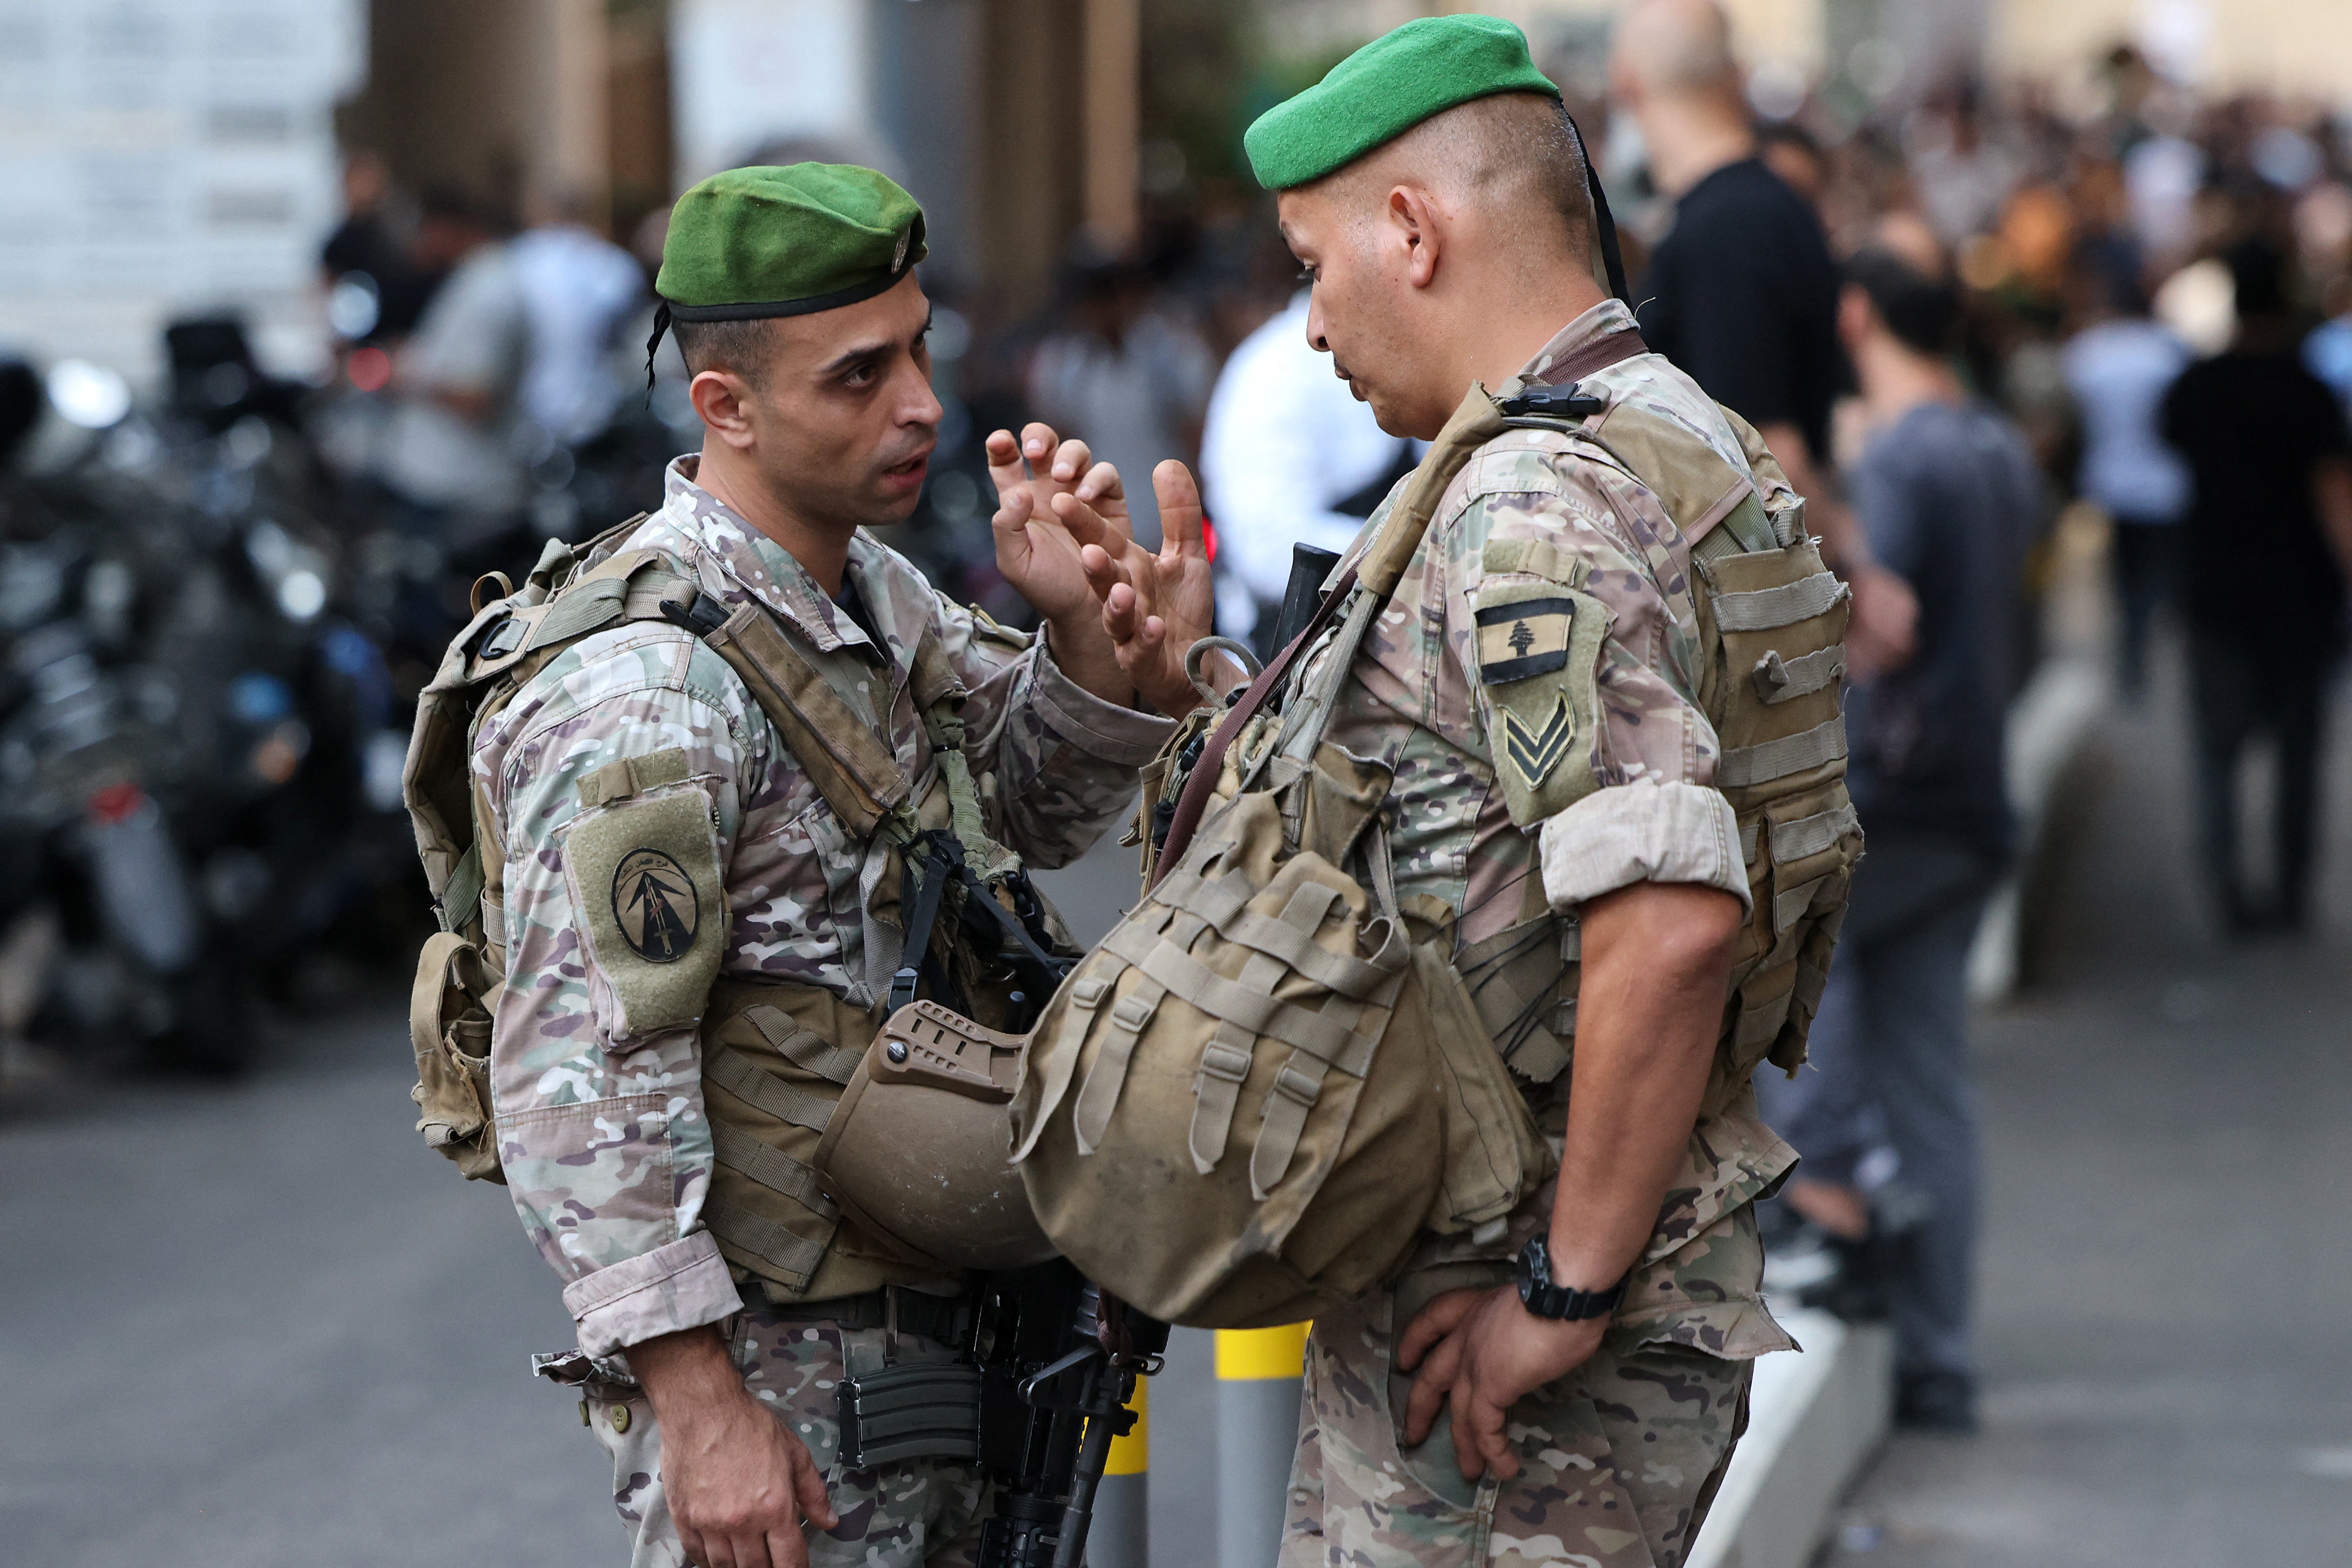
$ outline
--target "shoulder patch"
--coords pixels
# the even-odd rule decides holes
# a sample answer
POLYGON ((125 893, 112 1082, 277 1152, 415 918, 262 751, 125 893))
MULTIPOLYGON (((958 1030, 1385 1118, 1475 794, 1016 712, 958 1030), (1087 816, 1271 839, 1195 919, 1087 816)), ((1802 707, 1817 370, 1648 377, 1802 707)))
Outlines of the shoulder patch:
POLYGON ((612 1033, 624 1040, 692 1024, 702 1016, 725 949, 729 921, 709 799, 691 785, 584 813, 565 837, 562 854, 567 880, 586 939, 589 961, 606 978, 617 1012, 612 1033))
POLYGON ((1477 675, 1491 717, 1489 750, 1513 822, 1525 830, 1566 808, 1597 787, 1595 747, 1599 725, 1598 668, 1612 617, 1604 602, 1562 582, 1487 579, 1472 592, 1477 642, 1477 675))
POLYGON ((1490 596, 1481 592, 1475 616, 1481 679, 1487 686, 1505 684, 1559 670, 1566 667, 1576 604, 1567 594, 1547 584, 1521 597, 1507 591, 1490 596))

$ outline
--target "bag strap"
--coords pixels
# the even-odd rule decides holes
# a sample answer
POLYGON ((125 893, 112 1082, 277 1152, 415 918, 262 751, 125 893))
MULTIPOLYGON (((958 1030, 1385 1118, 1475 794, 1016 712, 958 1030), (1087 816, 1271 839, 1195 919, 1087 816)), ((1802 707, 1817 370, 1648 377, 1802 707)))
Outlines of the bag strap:
MULTIPOLYGON (((1476 450, 1508 427, 1508 417, 1482 384, 1474 384, 1412 475, 1378 534, 1358 558, 1344 570, 1307 626, 1253 681, 1227 716, 1210 735, 1180 795, 1164 845, 1154 864, 1153 885, 1181 859, 1197 828, 1221 773, 1223 757, 1242 731, 1286 685, 1294 666, 1360 591, 1371 595, 1379 604, 1387 601, 1417 552, 1446 488, 1476 450)), ((1628 327, 1584 343, 1552 370, 1554 375, 1572 382, 1649 351, 1637 331, 1628 327)))

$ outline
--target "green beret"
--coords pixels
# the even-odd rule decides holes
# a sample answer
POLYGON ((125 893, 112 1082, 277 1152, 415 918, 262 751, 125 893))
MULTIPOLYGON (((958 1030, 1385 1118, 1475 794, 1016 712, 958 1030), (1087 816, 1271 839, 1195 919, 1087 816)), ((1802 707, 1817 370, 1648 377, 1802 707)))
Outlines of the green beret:
POLYGON ((690 322, 805 314, 848 305, 880 294, 902 279, 926 254, 923 214, 912 197, 887 176, 859 166, 804 163, 730 169, 704 180, 679 197, 672 211, 655 289, 675 319, 690 322))
POLYGON ((1319 83, 1262 114, 1245 132, 1244 147, 1259 183, 1269 190, 1285 190, 1319 180, 1441 111, 1475 99, 1505 92, 1539 92, 1558 99, 1559 89, 1535 68, 1522 30, 1507 20, 1477 15, 1453 15, 1410 21, 1361 47, 1331 69, 1319 83))

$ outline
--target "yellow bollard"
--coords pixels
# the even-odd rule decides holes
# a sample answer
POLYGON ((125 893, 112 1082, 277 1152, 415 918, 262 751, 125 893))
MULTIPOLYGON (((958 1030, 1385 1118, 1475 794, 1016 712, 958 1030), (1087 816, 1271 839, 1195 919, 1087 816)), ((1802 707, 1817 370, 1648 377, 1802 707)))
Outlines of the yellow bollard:
POLYGON ((1088 1533, 1086 1558, 1090 1568, 1148 1568, 1149 1378, 1139 1378, 1128 1406, 1138 1417, 1129 1433, 1113 1438, 1097 1493, 1088 1533))
POLYGON ((1266 1329, 1218 1331, 1214 1338, 1218 1390, 1219 1568, 1270 1568, 1280 1547, 1291 1464, 1297 1441, 1305 1352, 1310 1324, 1301 1323, 1266 1329))

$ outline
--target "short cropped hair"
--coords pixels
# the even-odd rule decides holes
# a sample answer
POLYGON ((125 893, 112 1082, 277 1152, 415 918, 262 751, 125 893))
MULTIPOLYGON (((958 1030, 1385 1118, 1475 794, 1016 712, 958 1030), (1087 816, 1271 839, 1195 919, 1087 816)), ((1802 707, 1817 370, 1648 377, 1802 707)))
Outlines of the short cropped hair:
POLYGON ((1873 245, 1854 252, 1844 268, 1847 280, 1863 289, 1892 335, 1919 354, 1939 355, 1950 352, 1959 320, 1961 298, 1950 279, 1930 276, 1888 247, 1873 245))
POLYGON ((1582 258, 1591 244, 1592 224, 1585 163, 1567 110, 1558 98, 1536 92, 1509 92, 1472 100, 1430 118, 1332 179, 1385 185, 1404 171, 1423 177, 1437 192, 1472 205, 1535 213, 1559 222, 1572 255, 1582 258))
POLYGON ((671 327, 690 378, 710 369, 731 371, 757 388, 764 386, 771 345, 768 319, 696 321, 674 321, 671 327))

